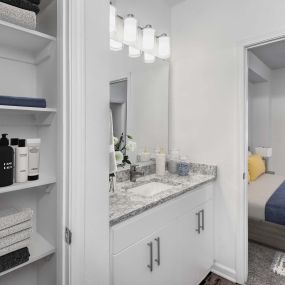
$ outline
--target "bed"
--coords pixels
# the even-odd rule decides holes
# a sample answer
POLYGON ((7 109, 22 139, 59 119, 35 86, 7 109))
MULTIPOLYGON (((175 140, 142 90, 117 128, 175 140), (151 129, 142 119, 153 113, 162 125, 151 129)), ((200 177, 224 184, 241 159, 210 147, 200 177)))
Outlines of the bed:
POLYGON ((248 204, 249 224, 249 239, 279 249, 285 250, 285 182, 285 177, 279 175, 267 174, 262 174, 256 181, 252 182, 248 185, 248 198, 249 206, 248 204))

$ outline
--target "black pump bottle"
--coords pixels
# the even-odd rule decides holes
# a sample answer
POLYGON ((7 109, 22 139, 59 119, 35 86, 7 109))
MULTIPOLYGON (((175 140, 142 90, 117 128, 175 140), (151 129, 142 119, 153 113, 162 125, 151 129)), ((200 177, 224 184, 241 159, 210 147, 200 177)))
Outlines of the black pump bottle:
POLYGON ((9 146, 9 141, 7 138, 7 134, 2 134, 2 138, 0 140, 0 187, 3 187, 8 186, 13 184, 13 148, 9 146))

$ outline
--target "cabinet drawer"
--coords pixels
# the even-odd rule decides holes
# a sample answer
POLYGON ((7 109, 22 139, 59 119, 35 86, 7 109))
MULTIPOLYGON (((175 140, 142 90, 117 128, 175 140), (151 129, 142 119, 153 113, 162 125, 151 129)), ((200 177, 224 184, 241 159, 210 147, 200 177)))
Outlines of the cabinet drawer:
POLYGON ((170 223, 175 219, 183 215, 193 208, 213 198, 213 184, 211 183, 200 187, 172 200, 136 216, 111 228, 111 239, 110 241, 112 249, 112 253, 116 254, 151 234, 170 223))

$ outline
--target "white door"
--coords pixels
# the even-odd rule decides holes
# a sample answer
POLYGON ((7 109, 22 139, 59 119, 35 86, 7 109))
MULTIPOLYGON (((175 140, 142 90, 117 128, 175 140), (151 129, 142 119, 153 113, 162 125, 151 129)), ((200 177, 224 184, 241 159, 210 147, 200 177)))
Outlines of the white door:
POLYGON ((113 256, 112 264, 113 274, 113 285, 159 285, 155 281, 155 276, 157 273, 154 262, 155 240, 154 241, 155 236, 151 235, 121 252, 113 256))
POLYGON ((192 212, 190 211, 189 213, 177 219, 173 222, 156 233, 158 234, 155 238, 155 252, 154 254, 155 260, 159 260, 159 262, 155 261, 155 266, 159 272, 156 276, 156 285, 193 285, 195 273, 193 263, 195 259, 193 243, 191 232, 191 218, 192 212))
POLYGON ((195 273, 195 284, 201 282, 206 276, 209 272, 213 264, 213 221, 214 223, 213 214, 213 201, 208 201, 208 202, 199 206, 192 211, 191 221, 192 227, 193 252, 193 256, 195 260, 193 264, 193 269, 195 273))

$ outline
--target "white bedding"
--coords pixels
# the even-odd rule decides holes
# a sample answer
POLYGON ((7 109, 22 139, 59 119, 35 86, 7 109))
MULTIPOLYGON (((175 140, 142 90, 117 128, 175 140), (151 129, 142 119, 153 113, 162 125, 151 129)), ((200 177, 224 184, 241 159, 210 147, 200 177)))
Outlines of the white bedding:
POLYGON ((265 220, 265 207, 267 202, 274 192, 275 192, 285 179, 285 177, 277 175, 268 174, 264 174, 255 180, 257 181, 251 182, 248 186, 248 213, 250 218, 265 220))

